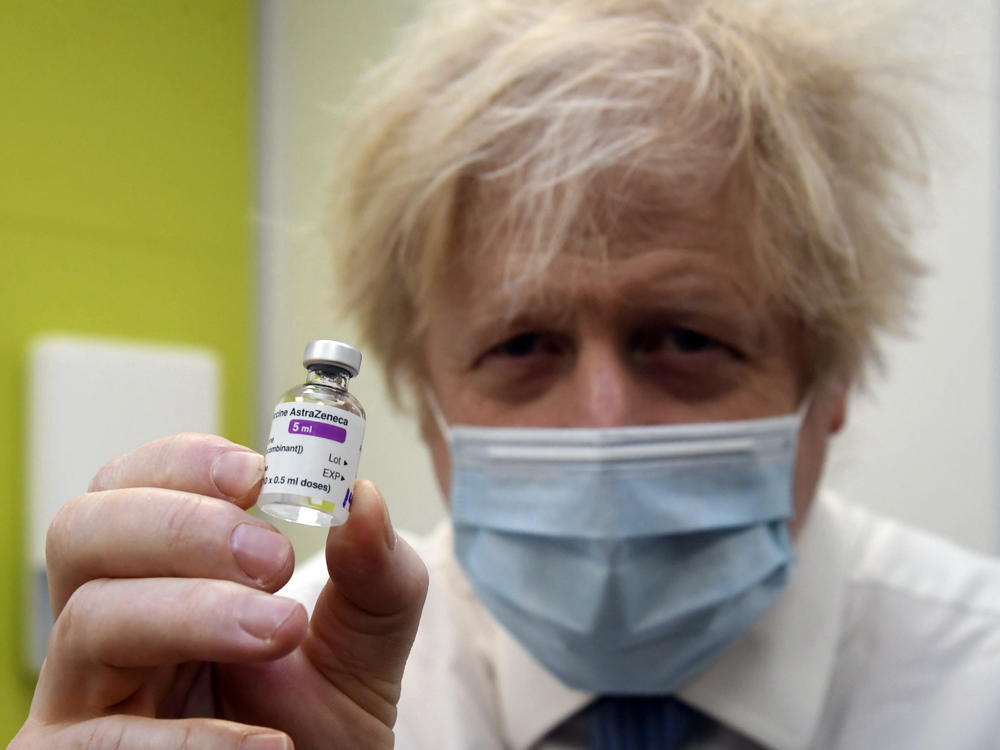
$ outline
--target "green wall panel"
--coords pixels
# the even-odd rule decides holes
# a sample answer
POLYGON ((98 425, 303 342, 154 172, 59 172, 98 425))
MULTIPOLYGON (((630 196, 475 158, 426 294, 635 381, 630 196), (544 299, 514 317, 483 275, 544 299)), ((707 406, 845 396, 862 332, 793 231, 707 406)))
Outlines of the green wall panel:
POLYGON ((252 3, 233 0, 75 1, 0 0, 0 259, 0 460, 0 567, 0 739, 6 744, 26 715, 34 680, 22 667, 21 600, 24 469, 24 373, 28 342, 35 333, 54 331, 197 344, 216 350, 224 364, 224 433, 234 440, 249 442, 253 361, 253 277, 250 208, 252 201, 252 3))

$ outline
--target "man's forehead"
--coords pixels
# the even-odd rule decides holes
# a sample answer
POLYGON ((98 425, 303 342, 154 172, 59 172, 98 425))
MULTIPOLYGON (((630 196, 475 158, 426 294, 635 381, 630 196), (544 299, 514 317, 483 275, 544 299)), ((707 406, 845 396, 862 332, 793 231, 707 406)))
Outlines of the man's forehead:
POLYGON ((469 289, 466 304, 492 319, 513 319, 526 310, 544 310, 555 316, 566 301, 589 297, 606 302, 617 295, 616 305, 625 305, 668 275, 690 274, 702 262, 701 275, 736 273, 745 280, 759 277, 747 227, 746 207, 734 180, 726 182, 717 177, 686 181, 641 170, 608 172, 575 190, 567 185, 536 205, 508 180, 467 180, 456 208, 457 228, 449 261, 442 271, 440 291, 469 289), (676 257, 672 264, 662 257, 673 253, 676 257))
POLYGON ((731 215, 721 213, 663 218, 657 223, 618 225, 613 232, 572 232, 559 246, 543 247, 525 244, 524 237, 496 232, 489 241, 467 247, 452 268, 457 272, 450 281, 479 289, 478 293, 509 298, 513 303, 551 294, 598 290, 610 285, 630 289, 641 288, 644 282, 658 275, 690 273, 695 269, 705 273, 718 269, 729 275, 736 268, 741 275, 755 277, 756 257, 742 226, 734 226, 731 215))
MULTIPOLYGON (((469 267, 463 279, 455 279, 448 295, 452 309, 460 309, 470 325, 509 323, 521 318, 541 318, 554 322, 585 310, 596 314, 620 316, 636 311, 666 310, 673 307, 739 310, 758 309, 765 302, 760 286, 753 281, 753 274, 744 272, 728 258, 732 253, 699 246, 650 247, 621 249, 603 255, 583 255, 567 252, 556 255, 544 268, 532 273, 508 273, 497 263, 486 263, 477 269, 469 267)), ((518 253, 507 256, 517 266, 518 253)))
POLYGON ((743 208, 748 202, 735 180, 707 168, 697 175, 665 173, 623 168, 609 169, 578 183, 571 181, 534 190, 519 184, 514 176, 497 179, 471 177, 463 181, 456 207, 457 246, 466 251, 488 247, 500 241, 525 252, 548 236, 559 235, 568 250, 580 253, 600 251, 603 245, 634 245, 654 243, 680 228, 712 228, 724 224, 731 230, 746 223, 743 208))

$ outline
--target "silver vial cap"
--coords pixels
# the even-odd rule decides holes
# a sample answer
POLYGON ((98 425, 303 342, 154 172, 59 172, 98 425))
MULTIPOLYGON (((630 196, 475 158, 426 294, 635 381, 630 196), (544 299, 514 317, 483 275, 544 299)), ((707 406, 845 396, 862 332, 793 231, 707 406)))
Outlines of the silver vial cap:
POLYGON ((327 364, 342 368, 348 372, 351 377, 355 377, 360 370, 362 355, 359 350, 347 344, 332 340, 312 340, 306 346, 303 358, 303 365, 307 368, 317 365, 327 364))

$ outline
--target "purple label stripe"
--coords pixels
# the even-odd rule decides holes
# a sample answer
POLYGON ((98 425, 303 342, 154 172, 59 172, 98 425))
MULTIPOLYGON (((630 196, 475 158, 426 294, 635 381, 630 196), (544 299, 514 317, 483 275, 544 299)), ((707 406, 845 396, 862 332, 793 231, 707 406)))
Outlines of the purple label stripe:
POLYGON ((288 430, 289 434, 307 435, 327 439, 340 443, 344 443, 346 438, 346 430, 339 426, 311 420, 292 420, 289 424, 288 430))

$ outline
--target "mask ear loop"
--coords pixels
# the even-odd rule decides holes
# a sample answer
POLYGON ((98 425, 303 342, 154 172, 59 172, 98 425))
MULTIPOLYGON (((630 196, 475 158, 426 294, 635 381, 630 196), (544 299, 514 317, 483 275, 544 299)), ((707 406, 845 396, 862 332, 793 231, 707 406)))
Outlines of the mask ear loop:
POLYGON ((816 384, 811 384, 807 390, 795 413, 796 423, 796 434, 800 433, 809 411, 813 405, 817 390, 816 384))
POLYGON ((808 412, 812 406, 816 391, 815 386, 810 386, 806 392, 796 412, 799 422, 803 422, 808 412))
POLYGON ((439 403, 433 390, 428 386, 424 388, 424 395, 427 405, 434 420, 442 436, 447 444, 451 445, 451 431, 440 407, 439 403))

